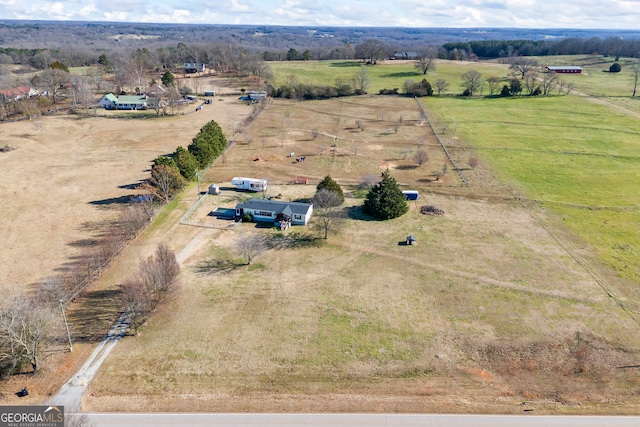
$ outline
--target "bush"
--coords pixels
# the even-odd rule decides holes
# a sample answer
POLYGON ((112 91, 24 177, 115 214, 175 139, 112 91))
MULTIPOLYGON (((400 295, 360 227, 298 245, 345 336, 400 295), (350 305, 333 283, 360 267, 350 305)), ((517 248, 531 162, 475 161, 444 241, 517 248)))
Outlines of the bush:
POLYGON ((616 62, 612 64, 609 69, 609 72, 613 73, 617 73, 621 71, 621 65, 617 62, 616 62))

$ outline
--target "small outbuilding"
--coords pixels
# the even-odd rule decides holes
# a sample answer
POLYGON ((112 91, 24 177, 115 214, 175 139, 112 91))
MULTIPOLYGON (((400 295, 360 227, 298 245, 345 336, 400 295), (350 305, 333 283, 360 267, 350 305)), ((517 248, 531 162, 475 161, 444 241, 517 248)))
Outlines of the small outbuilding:
POLYGON ((416 190, 405 190, 401 192, 405 195, 407 201, 408 200, 419 200, 419 192, 416 190))
POLYGON ((406 245, 415 245, 416 243, 416 239, 415 237, 410 235, 411 236, 407 236, 406 241, 406 245))

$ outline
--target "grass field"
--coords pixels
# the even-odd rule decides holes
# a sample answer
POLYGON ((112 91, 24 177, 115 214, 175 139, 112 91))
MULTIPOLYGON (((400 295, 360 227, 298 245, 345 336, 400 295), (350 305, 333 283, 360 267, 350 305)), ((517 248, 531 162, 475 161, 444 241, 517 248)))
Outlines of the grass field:
MULTIPOLYGON (((253 108, 227 99, 200 113, 177 120, 145 120, 45 118, 45 138, 18 124, 3 125, 1 131, 18 150, 4 154, 6 182, 18 182, 28 159, 30 169, 47 170, 46 181, 36 180, 5 193, 13 228, 7 229, 13 246, 20 240, 21 257, 2 251, 10 275, 37 257, 48 262, 29 274, 36 280, 75 253, 69 242, 85 238, 87 230, 75 228, 78 223, 109 218, 109 213, 88 202, 124 198, 160 150, 168 152, 189 140, 206 119, 219 121, 235 143, 203 177, 203 181, 224 184, 237 175, 269 178, 269 194, 292 200, 313 196, 315 184, 328 173, 342 184, 347 195, 345 224, 325 242, 313 226, 293 228, 284 233, 246 223, 228 231, 213 227, 207 210, 232 206, 248 193, 208 197, 185 226, 178 221, 195 199, 195 184, 191 184, 126 251, 79 304, 71 323, 112 317, 117 310, 116 290, 143 255, 161 240, 168 243, 182 261, 181 288, 143 327, 140 334, 120 342, 85 394, 84 409, 94 411, 492 412, 521 413, 524 407, 540 413, 640 413, 638 369, 621 369, 637 365, 640 344, 633 312, 637 302, 638 266, 637 118, 602 99, 575 95, 556 97, 488 99, 445 96, 421 99, 444 139, 470 186, 466 187, 446 157, 414 99, 394 97, 356 97, 317 102, 272 101, 251 124, 243 120, 253 108), (360 213, 357 185, 366 175, 378 175, 387 167, 404 188, 420 190, 421 197, 403 217, 388 222, 373 221, 360 213), (237 238, 250 233, 265 233, 272 247, 247 267, 235 252, 237 238), (428 151, 431 160, 419 168, 411 158, 419 147, 428 151), (422 204, 433 204, 445 211, 444 217, 419 214, 422 204), (65 183, 40 199, 36 195, 50 181, 65 183), (100 160, 106 157, 121 165, 132 163, 130 175, 100 160), (295 176, 308 176, 311 185, 287 185, 295 176), (119 138, 109 146, 95 132, 104 137, 116 131, 119 138), (434 171, 448 164, 448 174, 436 181, 434 171), (409 234, 418 238, 415 246, 400 245, 409 234), (111 295, 111 308, 102 307, 101 294, 111 295), (468 163, 472 154, 481 160, 474 170, 468 163), (51 210, 44 229, 39 213, 51 210), (79 179, 92 173, 109 181, 79 179), (47 245, 37 246, 47 232, 47 245), (64 205, 83 208, 60 210, 64 205), (45 152, 52 157, 28 155, 45 152)), ((291 73, 318 84, 333 84, 337 75, 349 78, 359 64, 301 62, 273 64, 279 80, 291 73)), ((506 78, 510 71, 503 64, 442 61, 426 78, 433 83, 438 77, 450 81, 449 96, 460 92, 459 76, 469 69, 506 78)), ((371 93, 422 79, 409 63, 391 62, 368 68, 372 77, 371 93)), ((52 390, 50 377, 29 379, 34 399, 52 390)), ((78 362, 67 359, 63 373, 71 372, 78 362)))
MULTIPOLYGON (((273 182, 268 195, 281 193, 286 200, 312 196, 315 187, 285 185, 294 175, 308 175, 314 182, 328 173, 344 184, 348 195, 362 176, 390 168, 400 182, 420 190, 422 197, 404 217, 388 222, 368 221, 356 212, 362 200, 348 197, 346 205, 351 214, 341 233, 319 241, 312 227, 297 227, 283 234, 244 223, 236 232, 205 229, 207 245, 192 256, 183 273, 181 293, 146 326, 140 336, 122 343, 91 386, 86 405, 95 411, 126 410, 377 412, 520 412, 523 400, 540 412, 607 413, 637 413, 637 399, 630 394, 640 379, 634 371, 615 369, 633 361, 640 345, 633 332, 637 326, 618 299, 610 299, 601 279, 602 268, 591 249, 571 234, 552 209, 571 203, 624 207, 629 201, 610 202, 604 190, 582 200, 578 191, 566 189, 566 202, 550 172, 567 168, 548 169, 549 180, 526 181, 537 151, 543 165, 570 149, 580 153, 566 156, 599 158, 600 149, 544 141, 507 142, 513 147, 489 149, 475 143, 473 129, 490 125, 482 115, 472 122, 472 116, 488 109, 483 100, 427 99, 427 106, 449 119, 466 120, 450 138, 461 165, 468 156, 460 140, 481 156, 484 167, 465 171, 472 187, 464 188, 452 170, 443 185, 435 185, 428 171, 440 162, 438 145, 431 139, 425 144, 433 160, 426 168, 411 167, 411 159, 402 159, 402 149, 429 135, 428 126, 420 123, 416 100, 366 97, 318 102, 273 101, 225 156, 204 178, 223 183, 235 174, 267 177, 273 182), (267 233, 275 246, 248 268, 234 253, 234 242, 242 233, 267 233), (486 165, 496 169, 499 178, 532 197, 536 184, 545 189, 545 203, 523 205, 493 179, 486 165), (420 215, 419 204, 435 204, 447 213, 443 218, 420 215), (419 245, 410 247, 398 244, 408 235, 415 235, 419 245), (389 129, 401 113, 406 119, 397 134, 389 129), (308 156, 304 162, 295 162, 288 153, 308 156), (361 132, 353 124, 365 120, 368 126, 361 132), (499 152, 513 153, 504 161, 499 152), (322 130, 313 140, 312 129, 322 130), (607 405, 612 399, 621 406, 607 405)), ((569 110, 572 97, 542 99, 536 108, 518 99, 508 100, 518 120, 496 117, 517 129, 552 107, 569 110)), ((589 117, 605 114, 606 110, 587 103, 577 127, 586 128, 589 117)), ((621 141, 612 152, 621 157, 632 155, 621 141)), ((526 129, 516 137, 535 133, 526 129)))
POLYGON ((640 194, 637 190, 640 159, 638 155, 640 128, 640 119, 574 96, 544 98, 490 99, 429 98, 425 103, 440 118, 457 121, 459 138, 475 148, 503 179, 520 187, 526 195, 559 214, 564 222, 596 249, 605 261, 617 271, 619 275, 637 284, 640 280, 640 270, 637 261, 639 252, 640 194))
POLYGON ((449 82, 449 88, 441 94, 457 94, 462 92, 460 85, 460 76, 470 69, 477 70, 487 77, 491 76, 506 77, 509 73, 507 65, 490 62, 473 63, 457 61, 437 61, 436 68, 425 76, 419 70, 415 69, 413 61, 398 61, 386 60, 374 66, 367 66, 357 61, 294 61, 269 63, 273 70, 276 77, 276 87, 285 84, 291 75, 295 75, 299 82, 321 85, 333 86, 338 78, 349 82, 362 66, 367 68, 370 79, 369 93, 376 94, 383 88, 389 89, 398 88, 402 92, 405 81, 412 80, 417 83, 425 78, 433 85, 437 79, 442 78, 449 82))

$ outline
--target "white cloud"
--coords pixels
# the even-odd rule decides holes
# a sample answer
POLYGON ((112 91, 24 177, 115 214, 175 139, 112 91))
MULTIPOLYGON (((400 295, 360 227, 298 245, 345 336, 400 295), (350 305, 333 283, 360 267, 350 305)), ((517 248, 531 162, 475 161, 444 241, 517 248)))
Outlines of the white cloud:
POLYGON ((640 16, 640 0, 612 0, 608 2, 596 2, 592 0, 567 0, 559 4, 551 4, 546 0, 428 0, 314 0, 179 0, 111 0, 100 2, 93 0, 56 0, 52 2, 34 0, 19 2, 15 0, 0 0, 0 16, 6 19, 67 19, 142 22, 177 22, 223 24, 227 23, 314 26, 394 26, 417 27, 480 27, 579 28, 621 28, 636 29, 640 16))
POLYGON ((251 11, 251 7, 249 5, 241 4, 236 0, 231 0, 231 5, 230 12, 249 12, 251 11))

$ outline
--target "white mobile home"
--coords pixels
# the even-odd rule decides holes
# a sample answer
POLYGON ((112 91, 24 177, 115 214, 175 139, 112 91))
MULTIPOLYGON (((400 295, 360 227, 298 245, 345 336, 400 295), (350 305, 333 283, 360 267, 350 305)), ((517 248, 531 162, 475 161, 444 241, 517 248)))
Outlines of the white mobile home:
POLYGON ((258 192, 266 190, 267 186, 267 179, 260 179, 241 177, 235 177, 231 180, 231 184, 235 186, 237 190, 246 190, 251 191, 258 192))

